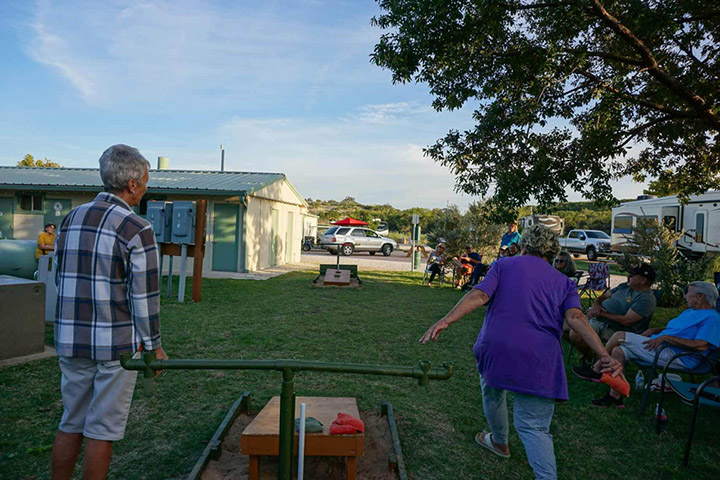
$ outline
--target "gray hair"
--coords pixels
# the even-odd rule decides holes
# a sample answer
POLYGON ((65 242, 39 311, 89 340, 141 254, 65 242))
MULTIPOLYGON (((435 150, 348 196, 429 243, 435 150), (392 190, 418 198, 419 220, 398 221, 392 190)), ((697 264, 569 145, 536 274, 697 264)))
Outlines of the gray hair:
POLYGON ((525 249, 527 253, 546 258, 550 260, 555 258, 561 250, 558 240, 559 234, 540 224, 536 224, 529 227, 523 231, 520 243, 520 247, 525 249))
POLYGON ((128 180, 133 179, 141 183, 146 170, 150 170, 150 164, 136 148, 121 144, 117 144, 110 147, 104 151, 99 160, 100 170, 100 174, 105 190, 111 193, 120 193, 127 189, 128 180))
POLYGON ((718 290, 715 285, 709 282, 705 281, 693 281, 688 285, 695 288, 696 293, 704 294, 706 300, 713 308, 716 304, 718 299, 718 290))

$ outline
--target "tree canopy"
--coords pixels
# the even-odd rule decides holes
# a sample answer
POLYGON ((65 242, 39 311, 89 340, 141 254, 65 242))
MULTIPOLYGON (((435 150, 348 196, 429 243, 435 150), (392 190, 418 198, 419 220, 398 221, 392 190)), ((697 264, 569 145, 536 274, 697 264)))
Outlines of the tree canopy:
POLYGON ((720 145, 720 3, 713 0, 439 0, 377 0, 383 12, 371 22, 384 30, 371 56, 373 63, 392 71, 394 82, 427 82, 437 110, 453 110, 472 103, 475 127, 463 132, 452 130, 424 152, 456 174, 456 189, 475 195, 491 194, 495 206, 506 211, 514 210, 534 199, 543 207, 566 199, 567 186, 600 203, 614 200, 609 181, 628 175, 639 181, 654 177, 671 190, 687 195, 720 187, 720 145))
POLYGON ((54 162, 47 158, 42 159, 44 160, 36 159, 30 154, 26 154, 15 166, 30 167, 62 167, 58 163, 54 162))

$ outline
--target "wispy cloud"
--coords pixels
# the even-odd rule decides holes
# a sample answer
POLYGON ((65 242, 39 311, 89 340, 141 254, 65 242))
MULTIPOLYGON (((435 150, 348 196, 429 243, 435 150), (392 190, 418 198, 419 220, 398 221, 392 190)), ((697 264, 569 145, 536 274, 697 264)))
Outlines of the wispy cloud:
MULTIPOLYGON (((74 15, 67 12, 66 5, 38 2, 27 51, 32 58, 55 69, 73 85, 87 102, 96 105, 123 105, 149 102, 154 105, 171 100, 179 100, 216 103, 252 101, 261 105, 264 97, 273 98, 273 94, 306 101, 308 89, 318 101, 322 90, 331 94, 341 76, 345 84, 368 82, 367 71, 381 79, 380 69, 370 69, 367 59, 375 34, 367 23, 352 26, 338 24, 317 28, 318 19, 294 18, 270 3, 263 9, 253 10, 232 2, 221 5, 197 0, 128 2, 116 0, 104 2, 72 2, 74 15)), ((315 7, 317 12, 327 9, 326 5, 315 7)))

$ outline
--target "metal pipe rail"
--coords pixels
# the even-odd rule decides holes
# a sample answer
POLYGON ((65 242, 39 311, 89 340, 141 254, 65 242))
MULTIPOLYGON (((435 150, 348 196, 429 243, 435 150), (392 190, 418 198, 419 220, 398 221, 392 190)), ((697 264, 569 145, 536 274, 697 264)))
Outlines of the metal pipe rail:
POLYGON ((157 371, 164 370, 203 369, 273 370, 282 372, 282 383, 280 399, 279 462, 278 479, 283 480, 292 480, 295 407, 294 378, 296 372, 303 371, 360 374, 409 377, 418 379, 418 385, 427 386, 430 380, 447 380, 453 375, 454 364, 444 363, 441 368, 433 367, 429 361, 420 361, 418 366, 412 367, 325 362, 284 359, 276 360, 173 359, 167 360, 156 359, 154 352, 143 352, 142 358, 132 359, 130 355, 122 355, 121 360, 122 367, 128 370, 142 371, 147 379, 153 379, 157 371))

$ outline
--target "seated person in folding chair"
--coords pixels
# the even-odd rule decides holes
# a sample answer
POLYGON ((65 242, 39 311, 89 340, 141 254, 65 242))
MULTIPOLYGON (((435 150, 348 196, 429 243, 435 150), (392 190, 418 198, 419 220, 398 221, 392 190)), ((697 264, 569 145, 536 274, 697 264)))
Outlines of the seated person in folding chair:
MULTIPOLYGON (((627 277, 627 281, 608 291, 596 299, 587 314, 591 326, 602 340, 606 343, 617 331, 628 331, 640 334, 648 328, 650 320, 656 309, 656 299, 651 287, 655 280, 655 271, 649 264, 642 264, 630 271, 627 277)), ((586 365, 592 362, 592 352, 577 333, 566 327, 564 330, 565 338, 573 344, 582 355, 581 363, 586 365)))
POLYGON ((429 256, 425 272, 430 274, 428 283, 428 287, 430 287, 436 275, 441 275, 445 262, 445 250, 446 246, 442 243, 439 243, 434 251, 429 256))
MULTIPOLYGON (((718 289, 711 282, 697 281, 690 284, 685 295, 688 308, 677 317, 671 320, 666 327, 648 329, 640 334, 620 331, 614 334, 606 345, 606 349, 609 354, 624 365, 626 361, 638 360, 647 363, 654 363, 657 347, 666 342, 672 347, 661 350, 657 366, 664 368, 673 356, 681 351, 672 345, 698 351, 705 356, 720 346, 720 314, 715 308, 718 297, 718 289)), ((612 389, 605 397, 591 401, 595 406, 623 408, 623 401, 619 393, 612 389)), ((697 367, 700 361, 697 357, 685 356, 673 361, 673 365, 680 369, 691 369, 697 367)), ((582 378, 593 380, 599 379, 600 375, 594 371, 592 367, 573 367, 573 372, 582 378)))
POLYGON ((459 256, 461 257, 453 257, 452 261, 455 267, 455 277, 457 280, 457 286, 458 288, 462 286, 461 284, 464 277, 471 277, 476 266, 481 264, 482 256, 478 253, 472 251, 472 245, 466 244, 464 253, 459 256))
POLYGON ((570 278, 575 278, 577 273, 576 267, 569 253, 565 251, 561 251, 559 255, 555 259, 553 264, 556 269, 565 275, 570 278))
POLYGON ((518 227, 518 223, 515 221, 513 221, 508 224, 508 232, 504 233, 501 239, 501 243, 500 247, 508 247, 515 242, 518 246, 522 238, 521 234, 517 231, 518 227))

